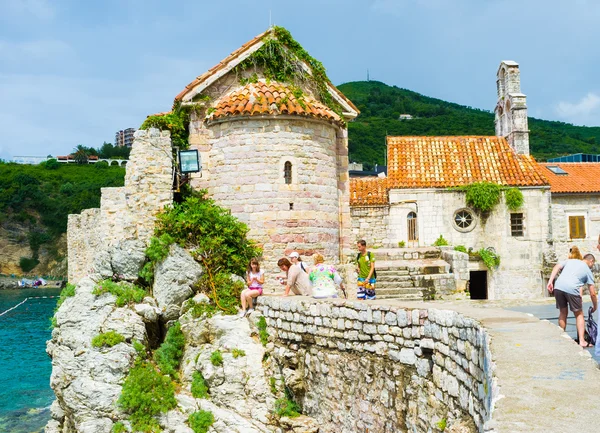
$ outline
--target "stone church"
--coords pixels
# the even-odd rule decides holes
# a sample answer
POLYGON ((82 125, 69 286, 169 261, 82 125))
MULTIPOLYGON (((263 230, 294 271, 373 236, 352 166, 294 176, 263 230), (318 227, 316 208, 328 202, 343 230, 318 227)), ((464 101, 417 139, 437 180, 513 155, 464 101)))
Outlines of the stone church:
POLYGON ((600 174, 600 164, 559 164, 566 169, 564 175, 556 174, 557 164, 539 164, 529 154, 529 136, 526 97, 521 91, 519 65, 512 61, 502 61, 497 73, 498 101, 495 110, 496 136, 387 137, 388 177, 375 179, 357 178, 351 181, 351 201, 353 232, 355 236, 369 239, 373 245, 386 247, 404 245, 415 247, 433 244, 440 235, 452 246, 460 245, 473 251, 488 249, 500 255, 500 266, 490 270, 480 261, 469 261, 471 289, 480 291, 484 299, 517 298, 532 298, 546 296, 547 268, 545 260, 565 259, 570 245, 579 245, 582 251, 594 251, 600 227, 598 221, 600 182, 592 173, 600 174), (517 187, 525 200, 520 208, 511 211, 506 205, 504 196, 485 219, 467 205, 464 192, 455 189, 476 182, 491 182, 507 187, 517 187))

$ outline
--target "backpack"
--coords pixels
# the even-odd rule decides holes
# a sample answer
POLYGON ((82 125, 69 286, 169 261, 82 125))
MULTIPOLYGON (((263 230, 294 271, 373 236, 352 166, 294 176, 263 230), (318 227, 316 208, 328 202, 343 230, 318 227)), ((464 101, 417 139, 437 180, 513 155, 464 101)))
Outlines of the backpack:
POLYGON ((593 307, 589 307, 588 313, 588 317, 586 323, 586 341, 591 345, 596 345, 596 342, 598 330, 597 324, 593 317, 592 308, 593 307))
MULTIPOLYGON (((373 271, 372 278, 377 279, 377 276, 376 269, 373 269, 373 271)), ((368 256, 370 263, 371 261, 371 252, 369 251, 367 251, 367 258, 368 256)), ((361 254, 360 251, 357 255, 356 261, 358 264, 358 262, 360 258, 361 254)))

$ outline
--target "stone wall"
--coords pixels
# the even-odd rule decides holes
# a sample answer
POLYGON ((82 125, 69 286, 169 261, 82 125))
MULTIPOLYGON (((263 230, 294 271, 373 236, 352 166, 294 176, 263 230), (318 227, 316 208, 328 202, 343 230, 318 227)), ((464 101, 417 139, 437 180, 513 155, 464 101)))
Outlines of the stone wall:
POLYGON ((69 214, 68 219, 67 244, 68 244, 68 272, 69 282, 77 281, 82 277, 88 274, 91 269, 95 253, 101 246, 100 232, 98 228, 100 225, 100 209, 87 209, 78 214, 69 214))
POLYGON ((444 421, 449 432, 456 423, 474 424, 470 431, 484 431, 498 395, 490 349, 490 337, 477 321, 454 312, 431 309, 405 309, 389 305, 378 305, 340 300, 320 302, 305 298, 284 298, 263 296, 259 298, 259 309, 267 319, 268 331, 275 340, 274 355, 283 366, 283 374, 306 414, 317 419, 325 431, 347 432, 440 431, 444 421))
POLYGON ((470 278, 469 263, 469 254, 454 250, 453 247, 441 247, 442 253, 441 257, 445 261, 450 264, 450 268, 456 283, 456 291, 464 291, 470 278))
POLYGON ((548 188, 523 188, 524 204, 516 213, 523 213, 524 236, 511 237, 510 214, 503 197, 484 223, 472 212, 475 219, 469 230, 458 230, 454 223, 454 215, 457 210, 466 208, 465 193, 432 188, 416 190, 390 190, 389 237, 392 245, 407 238, 407 228, 406 219, 409 212, 417 211, 418 219, 417 223, 420 245, 431 245, 441 234, 452 246, 460 245, 477 250, 492 246, 501 258, 501 266, 488 274, 488 295, 489 299, 512 298, 535 298, 540 296, 544 290, 541 274, 543 253, 549 233, 548 213, 550 194, 548 188), (417 201, 418 210, 414 203, 401 203, 407 201, 417 201), (510 286, 504 283, 511 280, 510 286))
POLYGON ((80 215, 69 215, 68 224, 68 245, 69 281, 74 284, 90 272, 93 266, 93 259, 99 250, 108 249, 124 239, 137 239, 147 242, 153 234, 155 215, 168 204, 172 203, 172 155, 170 133, 151 129, 149 130, 137 130, 126 169, 125 186, 116 188, 101 188, 101 209, 91 209, 83 211, 80 215))
POLYGON ((318 252, 324 254, 328 262, 335 264, 345 261, 344 250, 349 251, 350 216, 347 165, 347 140, 346 131, 326 122, 287 116, 275 116, 266 118, 242 118, 210 123, 204 128, 194 121, 190 140, 203 154, 203 175, 194 179, 194 188, 206 188, 218 204, 230 209, 233 215, 250 227, 249 236, 263 247, 263 265, 267 276, 266 287, 272 289, 282 288, 271 277, 280 273, 276 261, 294 250, 305 256, 318 252), (287 160, 292 163, 292 176, 289 185, 284 178, 284 166, 287 160))
POLYGON ((352 228, 352 236, 354 241, 362 239, 366 240, 369 246, 381 247, 389 245, 388 233, 389 215, 389 206, 382 206, 362 207, 354 206, 351 208, 352 228))
POLYGON ((596 194, 566 195, 553 194, 551 208, 551 230, 554 247, 558 260, 563 260, 567 258, 570 247, 574 245, 579 247, 583 255, 590 252, 596 255, 597 260, 600 260, 600 255, 596 247, 600 233, 600 195, 596 194), (574 216, 584 216, 586 224, 586 238, 582 239, 570 239, 569 234, 569 215, 574 216))

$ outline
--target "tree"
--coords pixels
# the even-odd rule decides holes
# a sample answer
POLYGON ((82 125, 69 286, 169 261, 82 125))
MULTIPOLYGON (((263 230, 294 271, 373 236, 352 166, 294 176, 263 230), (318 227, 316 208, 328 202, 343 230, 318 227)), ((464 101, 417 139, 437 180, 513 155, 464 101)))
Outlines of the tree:
POLYGON ((88 161, 89 157, 89 153, 88 148, 80 144, 73 151, 73 157, 77 164, 86 164, 88 161))

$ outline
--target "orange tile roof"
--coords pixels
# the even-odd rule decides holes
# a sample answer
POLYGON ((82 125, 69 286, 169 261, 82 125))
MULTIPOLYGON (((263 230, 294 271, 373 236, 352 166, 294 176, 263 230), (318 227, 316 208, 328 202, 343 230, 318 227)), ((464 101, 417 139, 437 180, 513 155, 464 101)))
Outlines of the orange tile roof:
POLYGON ((272 115, 285 114, 318 118, 336 122, 340 122, 340 117, 325 105, 319 102, 307 93, 299 99, 295 97, 292 90, 284 84, 273 82, 267 84, 260 81, 256 83, 250 83, 224 96, 216 103, 215 110, 209 115, 209 119, 215 119, 236 116, 272 115))
MULTIPOLYGON (((222 71, 230 70, 242 61, 245 57, 244 55, 253 48, 258 49, 264 44, 264 40, 269 36, 274 36, 274 29, 270 28, 244 44, 220 62, 201 75, 196 78, 190 83, 175 97, 175 101, 182 101, 186 95, 196 87, 208 81, 222 71)), ((329 91, 334 93, 358 115, 360 112, 356 106, 338 89, 329 81, 327 81, 329 91)))
POLYGON ((549 180, 552 193, 595 193, 600 192, 600 163, 538 163, 539 166, 549 180), (547 168, 550 166, 557 166, 563 170, 568 174, 562 175, 556 174, 547 168))
POLYGON ((384 205, 389 203, 387 180, 386 178, 381 178, 376 177, 372 178, 350 178, 350 206, 363 206, 384 205))
POLYGON ((532 157, 528 155, 517 155, 504 138, 491 136, 406 137, 387 137, 388 151, 388 188, 441 188, 459 186, 484 181, 513 186, 547 186, 548 182, 532 157))
POLYGON ((147 115, 147 119, 149 117, 155 117, 164 116, 172 113, 170 112, 172 111, 168 111, 166 112, 162 112, 156 113, 149 115, 147 115))

